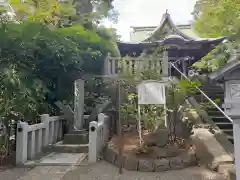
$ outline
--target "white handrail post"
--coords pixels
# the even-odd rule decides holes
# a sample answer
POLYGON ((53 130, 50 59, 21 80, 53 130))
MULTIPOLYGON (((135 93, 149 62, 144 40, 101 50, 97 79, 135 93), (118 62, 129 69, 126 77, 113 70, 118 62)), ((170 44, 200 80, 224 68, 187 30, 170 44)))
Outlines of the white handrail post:
POLYGON ((43 147, 47 146, 49 143, 49 114, 42 114, 41 117, 41 122, 44 123, 45 127, 45 129, 43 135, 44 138, 43 143, 43 147))
POLYGON ((26 162, 27 160, 27 151, 28 141, 28 137, 29 125, 25 122, 19 122, 17 125, 17 135, 16 152, 16 163, 18 164, 22 164, 26 162))
POLYGON ((97 162, 97 155, 98 149, 97 145, 98 137, 98 122, 94 121, 92 121, 91 123, 90 121, 89 130, 89 152, 88 156, 89 160, 89 163, 93 163, 97 162))

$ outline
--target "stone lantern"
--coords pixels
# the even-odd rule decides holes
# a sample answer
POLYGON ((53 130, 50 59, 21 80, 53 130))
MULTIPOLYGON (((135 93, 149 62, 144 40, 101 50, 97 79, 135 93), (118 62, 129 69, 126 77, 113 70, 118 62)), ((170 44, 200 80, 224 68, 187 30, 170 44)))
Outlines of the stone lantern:
POLYGON ((235 60, 230 61, 221 69, 210 74, 209 78, 213 80, 224 84, 225 90, 224 102, 223 106, 225 114, 229 117, 233 124, 234 149, 235 158, 236 174, 237 180, 240 180, 240 168, 239 170, 240 164, 240 138, 239 140, 240 134, 240 58, 236 58, 235 60))

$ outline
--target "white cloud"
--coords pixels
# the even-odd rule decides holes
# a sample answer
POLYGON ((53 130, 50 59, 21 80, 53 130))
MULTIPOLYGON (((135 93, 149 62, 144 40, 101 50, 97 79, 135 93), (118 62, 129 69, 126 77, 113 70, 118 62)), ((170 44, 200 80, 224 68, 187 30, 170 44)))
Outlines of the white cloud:
MULTIPOLYGON (((125 41, 129 40, 130 26, 141 26, 158 25, 161 19, 162 15, 167 8, 175 24, 183 24, 187 22, 192 19, 191 14, 196 0, 115 0, 114 5, 116 9, 120 14, 118 23, 112 27, 117 28, 118 32, 123 38, 125 41)), ((109 25, 111 24, 105 23, 109 25)))

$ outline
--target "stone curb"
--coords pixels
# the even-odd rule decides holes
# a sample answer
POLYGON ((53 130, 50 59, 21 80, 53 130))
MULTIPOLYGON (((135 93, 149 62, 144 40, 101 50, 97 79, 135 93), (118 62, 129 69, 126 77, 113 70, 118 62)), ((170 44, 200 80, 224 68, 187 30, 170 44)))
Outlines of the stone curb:
POLYGON ((135 158, 137 157, 123 155, 123 162, 121 163, 120 157, 119 157, 118 153, 109 147, 108 146, 104 149, 103 156, 104 160, 118 167, 122 164, 124 169, 131 171, 148 172, 161 172, 171 170, 178 170, 197 165, 197 159, 195 154, 189 154, 188 156, 184 157, 178 156, 180 157, 166 158, 158 159, 154 160, 150 160, 135 158))

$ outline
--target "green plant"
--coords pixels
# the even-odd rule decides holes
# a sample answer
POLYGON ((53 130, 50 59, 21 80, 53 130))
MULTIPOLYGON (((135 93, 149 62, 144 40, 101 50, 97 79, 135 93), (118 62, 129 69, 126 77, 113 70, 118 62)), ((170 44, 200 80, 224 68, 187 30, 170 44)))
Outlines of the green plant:
POLYGON ((232 53, 230 49, 229 49, 227 44, 221 44, 217 46, 205 56, 199 61, 195 62, 192 66, 196 69, 197 69, 202 73, 206 73, 215 71, 221 68, 226 64, 230 57, 231 53, 232 53))

